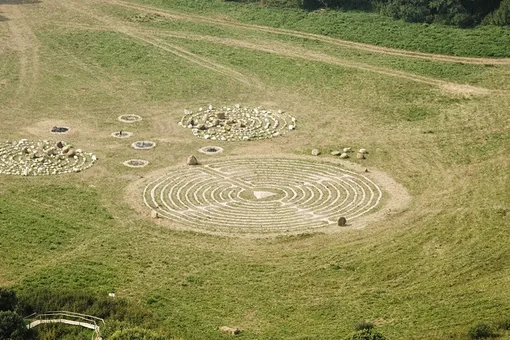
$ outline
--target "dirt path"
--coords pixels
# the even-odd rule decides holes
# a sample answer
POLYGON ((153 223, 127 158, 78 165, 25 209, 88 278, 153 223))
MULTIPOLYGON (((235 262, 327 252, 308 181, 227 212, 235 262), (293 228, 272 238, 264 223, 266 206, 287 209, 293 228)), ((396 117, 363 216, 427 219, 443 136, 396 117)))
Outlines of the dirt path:
POLYGON ((10 46, 15 50, 19 57, 19 85, 15 96, 14 105, 7 109, 14 112, 20 110, 33 96, 39 77, 40 68, 39 57, 39 43, 29 23, 30 19, 22 7, 18 5, 0 5, 0 10, 8 19, 7 23, 11 34, 11 42, 10 46))
POLYGON ((501 59, 489 58, 461 57, 404 50, 383 47, 367 44, 348 41, 310 33, 306 33, 292 30, 275 28, 257 25, 247 24, 205 17, 203 16, 184 13, 177 13, 152 7, 119 0, 108 0, 109 3, 121 6, 161 15, 172 19, 196 22, 212 23, 212 24, 245 29, 276 34, 296 37, 319 41, 331 44, 335 46, 350 48, 371 52, 399 56, 416 58, 435 61, 470 64, 506 65, 510 65, 510 58, 501 59))
POLYGON ((187 61, 231 78, 249 86, 262 87, 262 83, 251 77, 245 75, 238 71, 195 54, 181 47, 170 44, 149 34, 142 29, 137 28, 132 25, 127 24, 119 20, 114 17, 108 16, 94 9, 90 6, 86 6, 80 1, 68 1, 64 2, 58 2, 72 10, 78 11, 83 15, 92 18, 101 23, 101 27, 106 27, 113 31, 123 34, 129 37, 153 46, 159 49, 184 59, 187 61))

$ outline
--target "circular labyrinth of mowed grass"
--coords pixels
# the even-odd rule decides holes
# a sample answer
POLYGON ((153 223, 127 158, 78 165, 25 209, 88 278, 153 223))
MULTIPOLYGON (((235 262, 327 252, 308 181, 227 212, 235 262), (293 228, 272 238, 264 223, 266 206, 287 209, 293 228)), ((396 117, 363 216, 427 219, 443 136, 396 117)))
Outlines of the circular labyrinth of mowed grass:
POLYGON ((236 105, 232 108, 227 107, 215 108, 210 105, 208 109, 201 108, 196 112, 186 110, 184 115, 179 123, 183 127, 191 129, 193 134, 198 137, 211 140, 232 141, 244 141, 266 139, 280 136, 287 130, 295 130, 297 122, 295 118, 280 110, 276 111, 269 110, 262 108, 241 107, 240 105, 236 105))
POLYGON ((92 166, 95 162, 97 158, 92 153, 84 152, 82 150, 73 148, 73 146, 64 142, 42 141, 32 141, 25 139, 17 141, 7 141, 0 144, 0 174, 28 176, 45 175, 55 175, 76 172, 80 172, 92 166))
POLYGON ((198 166, 173 168, 164 175, 149 183, 144 189, 143 196, 145 204, 162 217, 198 231, 251 234, 302 232, 337 225, 339 216, 344 216, 349 223, 374 210, 382 200, 383 193, 379 186, 367 177, 345 169, 337 165, 318 163, 302 159, 268 158, 248 158, 217 161, 198 166))

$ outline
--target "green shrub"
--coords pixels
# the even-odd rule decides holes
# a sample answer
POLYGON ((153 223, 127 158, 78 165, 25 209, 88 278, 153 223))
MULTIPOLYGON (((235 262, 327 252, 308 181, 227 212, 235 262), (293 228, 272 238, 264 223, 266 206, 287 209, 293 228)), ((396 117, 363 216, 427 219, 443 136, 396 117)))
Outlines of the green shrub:
POLYGON ((128 329, 119 330, 114 333, 108 340, 167 340, 168 338, 158 334, 150 330, 139 328, 126 328, 128 329))
POLYGON ((4 288, 0 288, 0 311, 14 311, 16 307, 17 303, 17 298, 15 293, 13 290, 4 288))
POLYGON ((358 322, 354 327, 354 331, 372 330, 374 327, 373 323, 365 321, 360 321, 362 322, 358 322))
POLYGON ((386 338, 380 333, 372 329, 363 329, 365 330, 360 330, 350 334, 345 340, 386 340, 386 338))
POLYGON ((26 340, 32 338, 31 333, 26 327, 23 318, 16 313, 12 311, 0 311, 0 339, 21 340, 26 340))
POLYGON ((469 330, 468 335, 469 339, 475 340, 478 339, 483 339, 495 337, 498 334, 496 334, 491 326, 484 323, 479 323, 473 327, 469 330))

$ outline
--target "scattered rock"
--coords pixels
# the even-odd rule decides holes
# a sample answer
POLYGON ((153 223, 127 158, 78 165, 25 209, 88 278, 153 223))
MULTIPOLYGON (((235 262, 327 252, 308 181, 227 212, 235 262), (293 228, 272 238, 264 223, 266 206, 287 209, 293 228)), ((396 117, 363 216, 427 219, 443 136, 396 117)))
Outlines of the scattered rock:
POLYGON ((187 165, 197 165, 199 164, 197 158, 193 155, 192 155, 188 157, 187 161, 187 165))
POLYGON ((232 335, 236 335, 241 333, 240 329, 226 326, 223 326, 219 328, 220 332, 232 335))
POLYGON ((317 156, 320 155, 320 151, 317 149, 313 149, 311 152, 311 153, 313 156, 317 156))

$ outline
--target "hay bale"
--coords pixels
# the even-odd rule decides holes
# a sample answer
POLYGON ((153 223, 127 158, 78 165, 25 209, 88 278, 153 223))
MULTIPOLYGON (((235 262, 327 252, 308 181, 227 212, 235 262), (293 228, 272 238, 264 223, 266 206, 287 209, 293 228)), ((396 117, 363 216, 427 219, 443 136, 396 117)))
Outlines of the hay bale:
POLYGON ((341 153, 340 158, 345 159, 349 158, 349 155, 348 154, 344 152, 345 153, 341 153))
POLYGON ((236 335, 241 333, 240 329, 226 326, 223 326, 219 328, 220 332, 232 335, 236 335))
POLYGON ((340 151, 333 151, 332 150, 331 155, 335 156, 339 156, 343 153, 340 151))
POLYGON ((346 153, 352 152, 352 148, 351 147, 347 147, 343 149, 343 152, 346 153))
POLYGON ((150 214, 151 218, 155 219, 159 218, 159 213, 157 211, 153 210, 152 209, 150 214))
POLYGON ((368 151, 365 149, 363 148, 359 150, 359 153, 364 154, 368 154, 368 151))
POLYGON ((320 155, 320 151, 317 149, 313 149, 311 152, 311 153, 313 156, 317 156, 320 155))
POLYGON ((365 155, 362 153, 358 152, 356 156, 357 159, 365 159, 365 155))
POLYGON ((197 159, 194 155, 190 155, 187 160, 187 165, 197 165, 199 164, 197 159))

